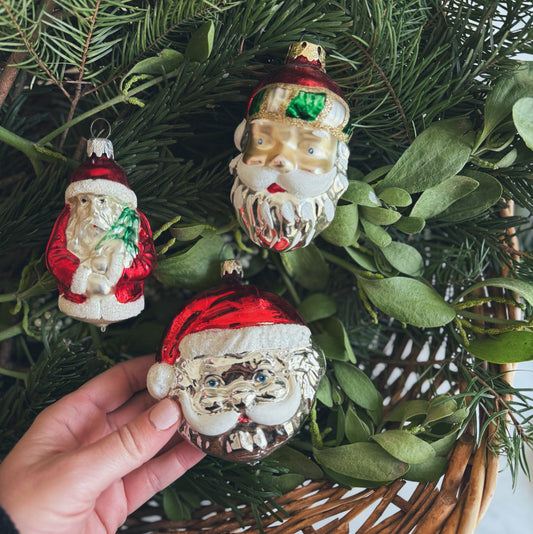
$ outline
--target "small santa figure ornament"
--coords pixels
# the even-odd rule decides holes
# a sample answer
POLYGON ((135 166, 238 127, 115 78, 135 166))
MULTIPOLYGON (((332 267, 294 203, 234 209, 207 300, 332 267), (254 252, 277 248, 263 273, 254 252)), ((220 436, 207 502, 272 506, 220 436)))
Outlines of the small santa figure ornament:
POLYGON ((295 309, 283 299, 252 285, 241 284, 242 270, 237 261, 224 262, 222 285, 198 295, 176 316, 167 329, 156 357, 157 361, 150 369, 147 379, 148 391, 157 399, 169 397, 180 403, 184 418, 178 431, 206 453, 233 461, 254 461, 267 455, 282 445, 296 433, 310 410, 324 369, 324 356, 311 342, 311 332, 295 309))
POLYGON ((65 206, 56 221, 46 251, 47 267, 57 281, 60 295, 58 303, 60 310, 73 318, 103 327, 109 324, 137 316, 144 308, 143 282, 156 266, 156 254, 149 224, 146 218, 137 208, 137 197, 130 187, 125 172, 113 159, 113 146, 108 138, 91 138, 87 144, 88 160, 73 173, 65 194, 65 206))
POLYGON ((235 177, 231 197, 238 220, 256 245, 282 252, 306 246, 333 221, 338 200, 348 186, 347 169, 349 155, 347 130, 349 118, 349 108, 340 88, 325 72, 325 53, 323 47, 303 40, 290 46, 285 65, 263 80, 255 89, 249 100, 246 117, 234 132, 235 144, 241 153, 230 162, 230 171, 235 177))

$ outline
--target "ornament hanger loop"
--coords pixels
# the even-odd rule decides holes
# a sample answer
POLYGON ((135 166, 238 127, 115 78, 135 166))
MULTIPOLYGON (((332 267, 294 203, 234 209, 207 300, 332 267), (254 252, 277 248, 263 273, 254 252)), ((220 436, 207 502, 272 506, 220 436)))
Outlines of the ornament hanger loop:
POLYGON ((103 138, 108 139, 111 133, 111 125, 107 119, 103 118, 97 118, 91 123, 90 128, 91 137, 94 138, 100 138, 105 137, 103 138), (107 135, 103 136, 103 134, 106 130, 106 128, 101 128, 95 135, 94 129, 93 131, 94 125, 99 121, 103 121, 105 124, 107 128, 107 135))

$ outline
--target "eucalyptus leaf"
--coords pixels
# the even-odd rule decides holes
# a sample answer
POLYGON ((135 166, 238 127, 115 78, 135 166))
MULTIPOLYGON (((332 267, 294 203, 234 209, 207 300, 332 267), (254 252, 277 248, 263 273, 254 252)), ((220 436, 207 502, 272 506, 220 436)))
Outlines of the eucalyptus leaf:
POLYGON ((282 494, 284 494, 294 489, 304 482, 306 479, 303 475, 295 473, 286 473, 280 475, 271 477, 270 481, 274 487, 282 494))
POLYGON ((347 476, 324 467, 323 469, 328 478, 332 480, 342 486, 348 488, 377 488, 388 484, 394 480, 387 480, 375 481, 365 480, 347 476))
POLYGON ((434 457, 436 453, 430 444, 407 431, 403 430, 388 430, 381 433, 375 434, 372 438, 391 455, 401 461, 411 464, 415 464, 424 462, 434 457))
POLYGON ((389 187, 399 187, 410 193, 421 192, 440 183, 457 174, 468 161, 471 154, 474 141, 474 136, 470 122, 466 119, 456 118, 436 122, 420 133, 403 154, 384 179, 378 185, 377 190, 378 194, 389 187))
POLYGON ((396 187, 388 187, 379 193, 379 198, 388 204, 399 207, 405 207, 409 206, 412 202, 411 196, 408 192, 403 189, 396 187))
POLYGON ((302 316, 304 320, 308 323, 318 320, 330 317, 336 313, 337 307, 335 300, 329 295, 322 293, 314 293, 305 298, 298 307, 298 311, 302 316))
POLYGON ((394 210, 386 208, 376 207, 368 207, 364 206, 360 208, 361 212, 361 216, 372 223, 378 225, 388 225, 392 224, 396 222, 400 219, 401 215, 400 213, 394 210))
POLYGON ((391 237, 386 230, 385 230, 380 226, 376 225, 365 219, 360 219, 365 233, 369 240, 371 241, 379 247, 385 247, 389 245, 392 241, 391 237))
POLYGON ((381 396, 368 376, 355 365, 338 361, 333 361, 333 367, 337 381, 344 392, 355 404, 369 410, 376 410, 381 409, 383 401, 381 396))
POLYGON ((377 180, 388 173, 393 166, 394 165, 386 165, 373 170, 361 179, 367 183, 371 183, 377 180))
POLYGON ((204 289, 217 284, 220 280, 220 262, 222 258, 222 251, 225 246, 224 240, 220 236, 215 235, 207 237, 202 237, 196 243, 186 250, 170 255, 166 255, 158 260, 158 267, 154 276, 161 282, 168 285, 196 290, 204 289))
POLYGON ((171 488, 166 488, 163 492, 163 507, 166 515, 173 521, 179 522, 185 519, 190 519, 190 509, 185 505, 176 492, 171 488))
POLYGON ((336 431, 335 444, 340 445, 344 441, 345 421, 345 413, 342 405, 336 406, 337 416, 336 431))
POLYGON ((281 253, 281 259, 289 275, 297 282, 305 288, 311 290, 321 290, 326 286, 329 276, 329 268, 321 253, 315 245, 312 244, 306 247, 287 252, 281 253))
POLYGON ((425 416, 429 407, 429 402, 421 399, 406 401, 396 405, 386 418, 384 421, 399 422, 403 425, 405 422, 410 421, 415 417, 423 415, 425 416))
POLYGON ((483 140, 487 138, 494 129, 511 114, 514 104, 523 97, 529 97, 533 96, 533 62, 521 62, 518 68, 513 71, 509 74, 503 74, 499 80, 488 94, 485 105, 485 111, 484 126, 479 138, 477 145, 479 146, 483 140))
POLYGON ((421 463, 411 465, 408 471, 403 478, 410 481, 425 483, 435 481, 445 474, 448 464, 448 460, 445 458, 440 456, 436 456, 426 461, 421 463))
POLYGON ((186 48, 185 55, 186 58, 192 61, 202 62, 206 61, 209 57, 213 48, 215 29, 214 23, 211 20, 203 24, 192 36, 186 48))
POLYGON ((326 351, 326 357, 333 359, 345 361, 347 359, 355 363, 355 357, 349 338, 342 322, 337 317, 330 317, 322 322, 322 325, 324 332, 315 336, 315 340, 320 344, 326 339, 326 343, 330 343, 329 348, 330 350, 329 355, 326 351))
POLYGON ((353 244, 356 240, 356 235, 358 223, 358 207, 354 204, 348 204, 344 205, 338 205, 336 209, 334 218, 331 224, 322 231, 321 237, 327 241, 337 246, 348 246, 353 244))
POLYGON ((176 50, 170 49, 164 49, 155 56, 142 60, 135 64, 124 77, 124 79, 134 74, 140 74, 159 75, 173 71, 182 63, 184 58, 183 54, 176 50))
POLYGON ((403 216, 393 225, 401 231, 408 234, 413 234, 420 233, 424 229, 425 225, 425 220, 421 218, 417 217, 403 216))
POLYGON ((317 390, 317 399, 329 408, 332 408, 334 404, 332 393, 332 388, 331 383, 328 377, 324 376, 321 380, 319 386, 317 390))
POLYGON ((512 109, 513 120, 517 130, 527 146, 533 151, 533 97, 525 97, 518 100, 514 105, 512 109))
POLYGON ((171 235, 180 241, 191 241, 195 239, 202 234, 206 226, 202 224, 192 223, 194 224, 186 224, 171 228, 170 231, 171 235))
POLYGON ((519 295, 531 305, 533 305, 533 285, 527 282, 510 278, 492 278, 474 284, 461 293, 453 302, 458 302, 468 294, 477 290, 488 286, 491 287, 497 287, 506 289, 519 295))
POLYGON ((424 260, 420 253, 413 247, 407 244, 393 241, 387 247, 383 247, 381 251, 386 259, 394 268, 403 273, 415 277, 421 275, 424 267, 424 260))
POLYGON ((420 327, 432 327, 441 326, 452 321, 455 316, 455 310, 431 287, 417 280, 400 276, 391 278, 377 279, 370 279, 359 277, 360 286, 374 305, 383 312, 405 323, 420 327))
POLYGON ((458 200, 464 197, 476 189, 479 184, 476 180, 462 175, 458 175, 443 181, 443 182, 425 190, 420 197, 414 206, 410 215, 414 217, 419 217, 427 220, 438 215, 458 200))
POLYGON ((467 349, 471 354, 484 361, 501 364, 508 363, 515 363, 533 360, 533 332, 524 330, 525 331, 515 331, 503 333, 499 335, 482 338, 477 338, 469 342, 467 349))
POLYGON ((447 396, 443 396, 439 395, 431 400, 429 404, 429 409, 423 424, 426 425, 431 423, 445 418, 453 414, 458 409, 457 402, 453 399, 447 396))
POLYGON ((314 340, 322 350, 325 356, 329 360, 333 360, 348 361, 348 355, 345 349, 344 341, 342 337, 335 336, 329 333, 325 332, 323 333, 315 334, 313 337, 314 340))
POLYGON ((518 157, 518 152, 517 150, 513 148, 506 154, 494 164, 497 169, 509 167, 513 165, 516 161, 518 157))
POLYGON ((474 179, 479 183, 479 187, 469 194, 456 202, 439 215, 439 220, 457 222, 463 221, 477 216, 485 211, 496 203, 500 199, 503 189, 499 181, 490 175, 481 171, 466 169, 462 173, 474 179))
POLYGON ((431 445, 435 451, 436 456, 446 456, 450 451, 454 445, 456 441, 456 435, 459 428, 457 430, 447 435, 446 436, 431 443, 431 445))
POLYGON ((342 196, 342 199, 357 205, 373 207, 378 207, 382 205, 375 193, 373 187, 362 181, 351 181, 349 184, 347 189, 342 196))
POLYGON ((377 268, 375 260, 373 256, 369 254, 364 253, 359 249, 352 247, 345 247, 346 251, 350 256, 358 265, 364 269, 372 272, 376 272, 377 268))
POLYGON ((371 434, 369 427, 358 415, 354 407, 350 405, 345 416, 345 433, 346 437, 350 443, 368 441, 371 434))
POLYGON ((347 445, 314 450, 315 459, 324 467, 348 477, 378 482, 394 480, 406 473, 409 467, 407 463, 397 460, 376 443, 366 442, 358 442, 347 445))

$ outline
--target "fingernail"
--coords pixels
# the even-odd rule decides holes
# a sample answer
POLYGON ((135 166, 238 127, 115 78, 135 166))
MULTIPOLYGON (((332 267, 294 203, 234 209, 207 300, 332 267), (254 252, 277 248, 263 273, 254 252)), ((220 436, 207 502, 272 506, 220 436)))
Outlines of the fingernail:
POLYGON ((179 420, 181 415, 181 410, 176 402, 168 398, 166 398, 157 403, 151 411, 149 415, 150 423, 159 431, 167 430, 179 420))

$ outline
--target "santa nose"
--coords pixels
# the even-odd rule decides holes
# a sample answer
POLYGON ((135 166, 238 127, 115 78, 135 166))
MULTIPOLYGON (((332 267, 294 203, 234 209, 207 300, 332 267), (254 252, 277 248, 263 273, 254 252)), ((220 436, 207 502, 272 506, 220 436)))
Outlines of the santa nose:
POLYGON ((294 170, 295 166, 293 162, 283 153, 276 154, 269 162, 268 166, 275 169, 279 172, 289 172, 294 170))
POLYGON ((244 409, 251 406, 255 403, 255 393, 243 384, 233 388, 230 396, 233 406, 237 409, 244 409))

